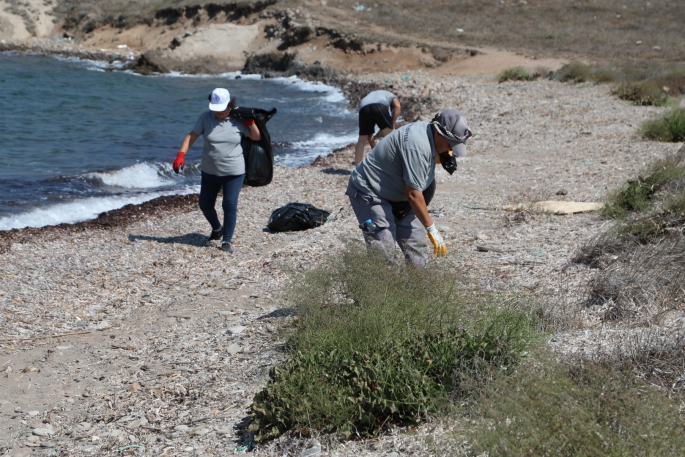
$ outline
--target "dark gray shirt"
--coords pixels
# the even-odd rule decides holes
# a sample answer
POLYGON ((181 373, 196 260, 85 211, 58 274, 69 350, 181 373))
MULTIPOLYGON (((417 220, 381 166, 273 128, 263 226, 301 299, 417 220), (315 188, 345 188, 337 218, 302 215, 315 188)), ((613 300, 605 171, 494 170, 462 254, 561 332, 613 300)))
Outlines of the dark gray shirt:
POLYGON ((381 197, 393 202, 407 201, 405 184, 420 191, 424 191, 434 179, 437 153, 435 149, 432 128, 428 122, 415 122, 401 127, 383 138, 352 172, 350 180, 355 187, 361 192, 369 195, 381 197))
POLYGON ((390 109, 392 101, 398 98, 397 96, 390 92, 385 90, 379 90, 371 92, 361 100, 360 104, 359 109, 371 104, 380 104, 387 107, 391 115, 391 109, 390 109))
POLYGON ((242 136, 249 136, 249 128, 242 122, 228 118, 220 120, 215 117, 212 111, 207 111, 202 113, 192 130, 196 134, 204 137, 202 159, 200 168, 203 172, 217 176, 232 176, 246 173, 241 141, 242 136))

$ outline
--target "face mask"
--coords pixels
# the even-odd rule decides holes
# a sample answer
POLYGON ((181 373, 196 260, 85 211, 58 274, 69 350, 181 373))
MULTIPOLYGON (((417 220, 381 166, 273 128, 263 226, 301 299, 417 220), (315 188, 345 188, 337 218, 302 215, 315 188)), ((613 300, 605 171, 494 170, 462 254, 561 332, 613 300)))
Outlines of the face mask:
POLYGON ((438 155, 437 162, 442 165, 442 166, 451 176, 457 169, 457 164, 456 157, 453 156, 452 151, 446 151, 448 152, 443 152, 438 155))

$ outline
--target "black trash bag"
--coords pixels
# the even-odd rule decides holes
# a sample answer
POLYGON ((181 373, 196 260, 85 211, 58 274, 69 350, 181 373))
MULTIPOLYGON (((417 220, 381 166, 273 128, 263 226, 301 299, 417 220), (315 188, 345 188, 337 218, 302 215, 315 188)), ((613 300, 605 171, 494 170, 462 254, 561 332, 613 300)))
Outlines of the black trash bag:
POLYGON ((271 144, 270 135, 266 127, 266 123, 277 113, 277 109, 273 108, 269 111, 257 108, 237 107, 231 110, 230 117, 242 121, 254 119, 262 137, 260 141, 256 142, 246 137, 241 138, 241 142, 245 163, 246 174, 244 184, 249 186, 256 187, 268 185, 272 181, 274 160, 273 152, 271 144))
POLYGON ((323 225, 330 214, 330 212, 315 207, 309 204, 295 203, 291 202, 284 206, 273 211, 271 215, 267 226, 271 232, 295 231, 299 231, 317 227, 323 225))
MULTIPOLYGON (((400 220, 407 216, 407 215, 411 209, 411 207, 408 201, 403 202, 390 202, 392 209, 392 213, 396 220, 400 220)), ((434 179, 431 184, 422 192, 423 194, 426 206, 428 206, 435 194, 436 188, 436 182, 434 179)))

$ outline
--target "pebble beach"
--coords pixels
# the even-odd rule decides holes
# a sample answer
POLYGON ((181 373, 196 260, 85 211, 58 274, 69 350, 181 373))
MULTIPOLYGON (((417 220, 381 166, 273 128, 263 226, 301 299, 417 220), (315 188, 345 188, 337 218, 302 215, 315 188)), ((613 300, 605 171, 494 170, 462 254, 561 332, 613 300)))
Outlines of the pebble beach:
MULTIPOLYGON (((205 243, 209 228, 192 196, 171 198, 162 204, 125 208, 90 223, 0 232, 0 391, 0 450, 12 450, 11 456, 30 449, 53 455, 118 455, 131 448, 141 455, 234 455, 251 448, 254 455, 424 455, 426 443, 456 440, 451 424, 429 422, 410 435, 398 430, 371 442, 337 443, 289 435, 257 447, 238 438, 254 394, 264 385, 269 370, 283 358, 280 328, 293 318, 283 311, 282 292, 294 273, 314 266, 349 243, 364 242, 344 192, 352 165, 352 144, 301 168, 276 167, 274 181, 267 187, 242 189, 233 255, 205 243), (332 213, 324 226, 302 232, 270 233, 265 227, 272 211, 289 202, 309 203, 332 213)), ((552 200, 601 203, 607 193, 638 173, 645 164, 677 152, 683 145, 646 142, 638 137, 638 126, 664 108, 630 106, 612 96, 608 85, 566 84, 548 80, 498 83, 492 76, 448 76, 419 71, 358 75, 336 81, 342 87, 385 87, 404 99, 419 100, 410 108, 417 118, 428 121, 439 108, 455 107, 466 115, 474 134, 454 176, 439 169, 437 193, 429 209, 449 248, 447 259, 429 262, 429 268, 452 268, 463 283, 491 290, 513 290, 538 297, 578 320, 576 330, 554 336, 558 352, 590 351, 605 334, 592 328, 592 310, 579 311, 590 269, 569 263, 577 249, 602 230, 606 222, 593 212, 559 216, 530 209, 533 202, 552 200), (517 212, 501 208, 523 203, 517 212)))

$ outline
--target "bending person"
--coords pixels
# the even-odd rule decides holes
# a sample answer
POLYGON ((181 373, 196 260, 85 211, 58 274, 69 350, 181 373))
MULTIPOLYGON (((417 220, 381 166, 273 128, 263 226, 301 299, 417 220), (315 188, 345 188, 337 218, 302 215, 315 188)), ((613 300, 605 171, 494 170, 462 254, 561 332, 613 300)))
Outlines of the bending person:
POLYGON ((346 193, 349 198, 368 247, 381 249, 389 260, 395 260, 395 243, 398 243, 406 259, 417 266, 425 266, 427 261, 426 240, 427 235, 433 245, 435 254, 441 256, 447 253, 446 244, 429 215, 423 193, 434 182, 436 164, 440 163, 450 175, 457 169, 456 157, 466 155, 465 142, 471 135, 466 118, 456 110, 446 109, 435 116, 432 122, 418 122, 405 125, 385 137, 362 161, 352 172, 346 193))
POLYGON ((359 137, 355 149, 355 166, 361 162, 366 144, 369 143, 372 149, 375 147, 377 141, 396 129, 396 123, 401 111, 401 105, 399 99, 393 93, 383 90, 378 90, 370 93, 361 100, 359 111, 359 137), (379 131, 374 138, 375 125, 379 127, 379 131))
POLYGON ((231 99, 229 91, 223 88, 215 88, 210 95, 209 110, 202 113, 190 133, 185 137, 173 165, 174 170, 177 174, 184 165, 184 156, 200 135, 204 137, 201 166, 201 187, 198 205, 212 228, 208 241, 222 239, 222 251, 232 252, 232 241, 237 219, 238 198, 245 176, 245 164, 241 142, 242 135, 258 142, 262 137, 253 119, 243 122, 228 117, 236 102, 235 98, 231 99), (216 200, 220 190, 223 191, 222 207, 224 214, 224 224, 220 223, 215 207, 216 200))

